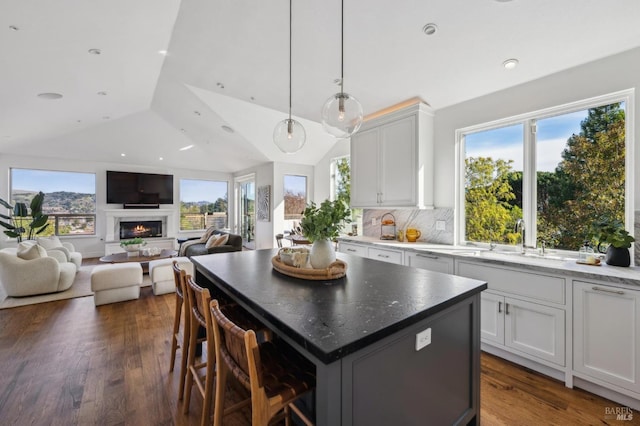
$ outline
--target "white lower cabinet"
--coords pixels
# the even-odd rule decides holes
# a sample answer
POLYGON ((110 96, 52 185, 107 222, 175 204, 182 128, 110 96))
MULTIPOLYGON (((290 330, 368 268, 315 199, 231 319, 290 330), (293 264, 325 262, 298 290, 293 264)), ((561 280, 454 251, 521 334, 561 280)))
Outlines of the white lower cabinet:
POLYGON ((574 343, 573 347, 575 371, 596 379, 639 393, 640 389, 640 291, 574 280, 573 289, 574 343))
POLYGON ((405 254, 405 265, 408 266, 449 274, 454 274, 454 263, 453 258, 431 254, 411 252, 407 251, 405 254))
POLYGON ((367 257, 367 247, 359 244, 350 243, 342 242, 342 240, 339 244, 339 251, 345 253, 357 255, 363 257, 367 257))
POLYGON ((481 296, 481 340, 510 348, 562 366, 565 366, 565 311, 560 309, 508 297, 498 294, 485 291, 481 296))
POLYGON ((396 250, 384 248, 368 247, 367 256, 369 258, 381 261, 403 265, 403 250, 396 250))

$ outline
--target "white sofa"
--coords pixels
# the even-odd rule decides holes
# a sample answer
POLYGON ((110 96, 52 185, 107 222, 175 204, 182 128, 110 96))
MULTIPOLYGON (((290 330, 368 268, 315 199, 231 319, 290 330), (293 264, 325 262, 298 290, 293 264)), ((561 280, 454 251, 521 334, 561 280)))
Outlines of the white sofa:
POLYGON ((66 261, 66 257, 62 254, 54 251, 48 253, 44 248, 34 245, 32 250, 35 254, 29 259, 25 259, 18 256, 19 249, 27 250, 24 246, 17 249, 8 248, 0 250, 0 283, 8 296, 17 297, 36 295, 64 291, 71 287, 75 278, 77 269, 74 263, 66 261))
POLYGON ((50 236, 48 237, 39 237, 36 239, 37 243, 49 252, 53 250, 57 250, 65 254, 67 262, 71 262, 75 264, 78 271, 80 269, 82 262, 82 254, 76 251, 72 243, 65 242, 61 242, 57 236, 50 236))

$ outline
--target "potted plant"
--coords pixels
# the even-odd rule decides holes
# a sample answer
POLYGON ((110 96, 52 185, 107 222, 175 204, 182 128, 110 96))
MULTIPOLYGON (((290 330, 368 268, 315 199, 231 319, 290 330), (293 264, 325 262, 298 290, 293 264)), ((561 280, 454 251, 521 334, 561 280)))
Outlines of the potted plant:
POLYGON ((635 240, 626 230, 623 223, 616 219, 602 219, 593 224, 592 229, 592 236, 597 242, 598 251, 606 253, 605 261, 608 265, 628 267, 630 264, 630 258, 629 249, 635 240))
POLYGON ((345 203, 341 200, 337 200, 333 201, 325 200, 318 206, 313 202, 307 205, 304 211, 300 224, 304 236, 313 244, 311 250, 309 259, 312 267, 316 269, 321 269, 327 267, 336 260, 335 251, 332 240, 338 236, 343 224, 350 222, 350 211, 345 203))
POLYGON ((142 246, 146 245, 146 241, 139 237, 137 237, 130 240, 124 240, 120 242, 120 246, 127 252, 129 256, 135 256, 142 246))
POLYGON ((48 220, 48 216, 42 213, 43 200, 45 195, 43 192, 38 192, 33 198, 28 209, 25 203, 19 202, 12 206, 4 200, 0 198, 0 204, 11 211, 9 215, 0 214, 0 218, 7 220, 5 221, 0 221, 0 226, 6 228, 4 234, 12 238, 16 238, 18 243, 22 242, 23 238, 26 233, 26 239, 32 239, 46 230, 49 225, 48 220))

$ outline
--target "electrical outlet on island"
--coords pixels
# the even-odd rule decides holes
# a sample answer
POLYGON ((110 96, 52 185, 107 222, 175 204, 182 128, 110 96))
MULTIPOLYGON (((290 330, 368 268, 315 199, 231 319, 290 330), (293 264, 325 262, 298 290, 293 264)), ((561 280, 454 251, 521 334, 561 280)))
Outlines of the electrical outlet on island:
POLYGON ((376 217, 372 217, 371 221, 371 225, 373 226, 377 226, 377 219, 376 217))

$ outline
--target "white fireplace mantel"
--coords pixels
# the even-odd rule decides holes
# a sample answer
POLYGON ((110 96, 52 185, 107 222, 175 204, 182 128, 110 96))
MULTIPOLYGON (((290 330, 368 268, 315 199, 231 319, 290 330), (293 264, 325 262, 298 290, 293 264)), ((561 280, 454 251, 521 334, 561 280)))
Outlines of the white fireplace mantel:
POLYGON ((105 242, 119 241, 119 224, 121 220, 129 221, 132 220, 163 220, 163 237, 170 238, 175 238, 176 234, 175 225, 175 211, 172 209, 105 209, 106 221, 106 229, 105 242))

